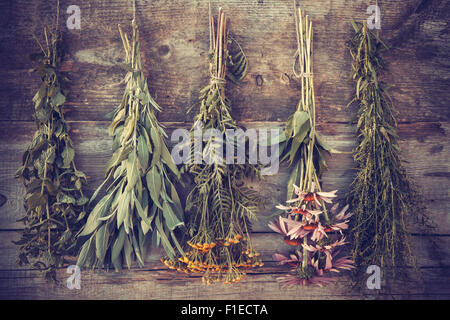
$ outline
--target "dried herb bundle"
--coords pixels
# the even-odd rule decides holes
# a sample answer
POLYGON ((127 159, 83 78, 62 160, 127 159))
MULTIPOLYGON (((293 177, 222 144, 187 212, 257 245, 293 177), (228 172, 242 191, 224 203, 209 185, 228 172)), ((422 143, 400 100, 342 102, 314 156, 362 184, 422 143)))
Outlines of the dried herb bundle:
POLYGON ((64 78, 59 71, 61 58, 60 53, 61 37, 57 27, 54 32, 44 27, 45 41, 45 46, 39 44, 43 52, 32 56, 42 63, 36 71, 40 74, 42 81, 41 87, 33 98, 37 128, 32 141, 28 146, 23 156, 23 164, 16 173, 16 177, 21 178, 26 188, 25 204, 26 214, 22 220, 25 224, 21 239, 15 243, 20 245, 19 264, 30 264, 44 270, 46 278, 55 280, 55 268, 61 266, 64 261, 64 255, 72 253, 70 248, 74 242, 75 235, 80 228, 85 212, 84 208, 89 199, 83 195, 82 187, 86 182, 86 177, 84 173, 76 169, 74 161, 75 152, 69 134, 69 127, 64 118, 63 109, 66 98, 61 87, 64 78))
POLYGON ((284 148, 282 160, 288 160, 289 165, 293 167, 288 183, 288 206, 280 205, 276 207, 286 212, 284 216, 278 216, 275 221, 268 225, 271 229, 284 236, 284 242, 296 248, 293 252, 286 254, 276 253, 273 258, 281 264, 286 264, 295 267, 286 275, 278 278, 283 284, 292 285, 303 285, 312 284, 323 285, 333 279, 322 276, 329 271, 337 272, 341 269, 349 270, 352 266, 352 261, 345 257, 338 257, 339 248, 346 244, 342 231, 347 229, 350 215, 346 214, 347 206, 337 213, 338 205, 333 206, 329 212, 324 203, 330 203, 336 192, 322 192, 320 188, 320 175, 327 166, 323 155, 327 152, 336 152, 325 144, 316 132, 312 58, 312 48, 313 40, 312 23, 304 12, 296 8, 294 0, 296 29, 298 49, 295 56, 300 70, 300 75, 296 73, 294 64, 294 72, 302 81, 302 94, 295 113, 289 119, 286 125, 284 148), (295 197, 291 199, 293 192, 295 197))
POLYGON ((284 134, 280 135, 280 139, 281 161, 287 161, 292 170, 288 181, 287 194, 287 200, 293 196, 293 185, 299 181, 303 182, 299 187, 303 190, 310 190, 313 182, 320 191, 320 186, 319 181, 323 172, 327 169, 325 154, 331 152, 338 152, 331 148, 325 143, 316 130, 315 117, 315 105, 313 75, 312 55, 313 51, 313 40, 312 23, 307 15, 299 9, 295 13, 296 31, 298 48, 295 54, 294 73, 301 81, 301 98, 298 102, 296 112, 290 116, 286 124, 284 134), (295 70, 298 68, 300 73, 295 70))
MULTIPOLYGON (((259 176, 259 167, 248 163, 248 154, 244 164, 225 164, 224 159, 218 159, 212 164, 194 163, 195 151, 192 147, 191 158, 185 169, 193 178, 195 184, 186 201, 186 211, 190 211, 191 215, 189 230, 190 237, 186 254, 174 264, 166 260, 162 260, 168 267, 186 272, 203 273, 203 282, 209 284, 218 281, 228 284, 240 281, 246 275, 242 269, 263 265, 252 245, 250 239, 250 220, 255 218, 258 198, 255 193, 245 187, 242 180, 246 177, 259 176)), ((225 130, 239 128, 231 114, 230 102, 225 96, 225 88, 226 78, 238 81, 246 75, 247 61, 240 47, 228 34, 228 21, 220 8, 216 26, 210 10, 210 83, 200 91, 200 108, 191 131, 193 136, 196 128, 215 128, 225 135, 225 130)), ((212 138, 202 144, 203 155, 224 141, 212 138)))
POLYGON ((132 37, 130 41, 119 25, 119 29, 126 55, 125 67, 128 72, 125 77, 126 88, 121 103, 116 110, 109 131, 113 138, 113 154, 106 167, 105 179, 91 198, 93 200, 106 183, 110 182, 105 194, 92 210, 79 237, 89 236, 81 248, 77 264, 81 266, 86 265, 97 268, 114 266, 115 270, 121 270, 123 258, 129 269, 133 258, 137 260, 139 265, 143 267, 147 246, 151 240, 154 247, 162 246, 171 260, 178 254, 185 255, 175 235, 175 229, 184 225, 183 210, 173 180, 174 175, 178 181, 180 174, 165 144, 166 133, 154 114, 161 110, 148 91, 147 81, 143 74, 140 53, 138 28, 133 18, 132 25, 132 37))
POLYGON ((357 174, 349 194, 349 203, 355 216, 353 222, 353 258, 358 266, 365 266, 374 264, 384 267, 389 266, 394 267, 407 265, 414 261, 409 243, 406 225, 406 219, 413 215, 417 215, 419 210, 413 208, 417 197, 402 165, 399 157, 400 151, 397 141, 395 110, 391 99, 386 90, 386 85, 379 80, 379 72, 385 68, 381 55, 382 50, 387 48, 374 31, 368 29, 367 24, 353 23, 355 33, 348 45, 353 60, 352 65, 351 77, 355 84, 355 91, 354 96, 350 104, 354 102, 358 103, 357 124, 358 145, 354 152, 354 159, 357 165, 357 174))

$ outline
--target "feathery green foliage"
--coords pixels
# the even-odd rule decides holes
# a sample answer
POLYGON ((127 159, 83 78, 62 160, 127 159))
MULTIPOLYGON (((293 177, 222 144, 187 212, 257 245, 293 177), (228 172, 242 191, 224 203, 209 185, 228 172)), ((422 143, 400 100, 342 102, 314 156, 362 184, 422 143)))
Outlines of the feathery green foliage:
POLYGON ((355 33, 348 44, 352 60, 352 66, 351 77, 355 84, 354 96, 350 103, 356 102, 359 108, 357 114, 357 125, 358 145, 354 151, 354 160, 357 165, 357 174, 353 182, 349 196, 350 210, 354 213, 352 234, 353 245, 352 254, 356 265, 360 267, 374 264, 383 267, 395 267, 415 264, 410 245, 406 223, 408 218, 416 217, 424 211, 418 204, 418 197, 401 163, 396 129, 395 108, 383 82, 379 80, 380 73, 385 67, 381 54, 387 47, 379 38, 375 31, 369 30, 366 24, 352 22, 355 33))
MULTIPOLYGON (((185 169, 194 180, 194 186, 187 198, 186 212, 190 212, 189 232, 190 240, 186 243, 191 247, 176 265, 163 261, 167 266, 187 272, 203 272, 203 281, 208 284, 217 281, 231 283, 240 281, 246 273, 239 269, 262 265, 257 253, 252 247, 250 239, 250 221, 256 218, 258 195, 246 187, 242 180, 246 177, 259 177, 259 166, 248 164, 248 159, 242 164, 225 164, 225 159, 213 152, 219 145, 224 146, 224 140, 212 138, 202 144, 202 154, 196 154, 196 150, 192 147, 191 158, 185 169), (197 155, 207 157, 211 162, 199 164, 194 162, 197 155)), ((194 120, 194 124, 191 130, 192 136, 197 128, 207 129, 212 128, 217 129, 224 137, 226 129, 239 129, 231 114, 230 102, 225 96, 225 88, 226 78, 235 82, 241 80, 246 74, 247 60, 240 46, 228 35, 227 22, 224 14, 220 8, 216 30, 214 19, 210 14, 211 47, 210 64, 210 83, 200 91, 200 109, 194 120)), ((234 143, 235 151, 238 144, 234 143)))

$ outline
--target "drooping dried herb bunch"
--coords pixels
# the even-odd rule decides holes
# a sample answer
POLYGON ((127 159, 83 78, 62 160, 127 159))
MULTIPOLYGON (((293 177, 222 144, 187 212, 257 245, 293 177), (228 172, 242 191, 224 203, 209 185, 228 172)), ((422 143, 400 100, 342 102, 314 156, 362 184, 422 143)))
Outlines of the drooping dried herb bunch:
POLYGON ((325 156, 328 152, 336 153, 338 152, 327 145, 316 130, 315 115, 315 105, 312 56, 313 52, 313 40, 312 23, 307 15, 298 8, 298 13, 294 0, 297 43, 298 48, 295 54, 295 61, 293 69, 294 75, 301 79, 301 98, 298 102, 296 112, 290 116, 286 123, 284 134, 280 134, 280 143, 281 161, 287 161, 291 169, 287 189, 287 200, 292 198, 294 192, 293 185, 299 181, 303 182, 299 187, 303 190, 310 190, 313 182, 320 192, 320 179, 323 173, 327 168, 325 156), (295 71, 297 67, 300 71, 295 71))
POLYGON ((293 268, 289 273, 277 279, 285 285, 305 285, 314 284, 322 286, 334 279, 323 276, 328 272, 338 272, 342 269, 347 270, 352 269, 352 261, 346 257, 338 257, 339 249, 346 243, 343 231, 347 229, 350 215, 346 213, 347 205, 338 212, 338 205, 334 205, 328 212, 325 203, 332 203, 332 198, 336 197, 336 191, 328 192, 322 192, 320 188, 320 175, 327 166, 323 155, 327 152, 336 152, 325 144, 316 132, 312 58, 312 48, 313 40, 312 23, 309 18, 300 8, 296 8, 294 0, 296 29, 298 49, 295 56, 301 73, 297 75, 302 81, 302 94, 295 113, 289 119, 286 125, 283 160, 287 159, 292 170, 288 183, 288 206, 280 205, 276 208, 285 211, 285 215, 280 215, 269 226, 272 230, 283 235, 285 242, 296 249, 288 254, 276 253, 273 259, 283 265, 287 264, 293 268), (295 196, 291 199, 293 192, 295 196))
MULTIPOLYGON (((212 163, 195 163, 196 152, 193 146, 190 160, 185 169, 193 179, 195 185, 186 200, 186 211, 190 213, 189 234, 190 238, 187 242, 186 254, 175 264, 163 259, 161 260, 170 268, 186 272, 203 273, 202 281, 206 284, 221 282, 228 284, 239 282, 245 275, 244 269, 263 265, 258 254, 254 249, 250 240, 250 221, 256 218, 258 196, 251 190, 246 188, 242 180, 246 177, 259 177, 259 166, 250 164, 247 157, 243 164, 226 164, 224 159, 212 151, 219 145, 224 145, 224 140, 211 138, 202 142, 202 154, 215 159, 212 163)), ((216 25, 210 9, 210 83, 200 91, 200 107, 190 134, 195 135, 194 131, 214 128, 224 136, 227 129, 239 129, 232 116, 230 102, 225 95, 226 78, 238 81, 246 75, 247 61, 241 48, 228 34, 228 21, 220 8, 216 25)), ((234 152, 237 152, 237 143, 233 140, 234 152)))
POLYGON ((358 23, 352 22, 355 33, 348 44, 352 60, 352 66, 351 77, 355 84, 354 96, 350 103, 354 102, 358 105, 357 120, 357 128, 358 144, 354 152, 354 160, 357 166, 357 174, 353 182, 349 196, 350 211, 354 214, 352 234, 353 245, 352 254, 356 264, 360 267, 374 264, 383 267, 405 266, 415 262, 412 254, 406 225, 407 219, 420 214, 423 210, 418 210, 414 208, 417 203, 417 196, 402 164, 400 158, 400 152, 396 130, 395 108, 383 82, 379 80, 380 73, 385 67, 381 54, 387 47, 379 38, 376 31, 370 30, 365 23, 358 23))
POLYGON ((37 70, 43 82, 33 99, 35 105, 34 112, 37 128, 32 141, 28 146, 23 156, 23 165, 16 171, 16 177, 21 178, 26 188, 25 203, 26 216, 21 219, 25 223, 25 228, 22 232, 20 241, 14 242, 20 246, 19 264, 30 264, 45 271, 45 278, 56 280, 55 269, 64 263, 64 255, 73 254, 71 247, 85 215, 85 205, 89 200, 83 193, 82 189, 86 182, 86 177, 84 173, 76 169, 74 161, 75 153, 73 143, 69 136, 69 126, 64 118, 63 109, 66 98, 62 88, 63 77, 59 71, 61 59, 61 35, 56 27, 54 31, 44 28, 45 42, 44 46, 39 43, 42 50, 39 54, 33 55, 41 64, 37 70))
POLYGON ((117 270, 121 269, 124 259, 129 269, 134 258, 143 267, 147 246, 151 242, 155 248, 161 244, 171 260, 178 254, 185 255, 175 235, 176 228, 184 226, 183 211, 174 181, 180 179, 180 174, 165 144, 166 132, 155 116, 161 109, 149 93, 146 79, 143 74, 140 53, 138 26, 133 18, 132 25, 132 37, 130 41, 119 25, 119 29, 126 55, 125 67, 128 71, 125 77, 126 88, 121 102, 115 112, 109 131, 113 139, 113 154, 106 167, 105 179, 91 198, 91 202, 106 183, 110 182, 104 197, 100 199, 90 213, 85 226, 80 234, 81 238, 88 237, 81 249, 77 264, 100 268, 104 265, 107 269, 112 266, 117 270))

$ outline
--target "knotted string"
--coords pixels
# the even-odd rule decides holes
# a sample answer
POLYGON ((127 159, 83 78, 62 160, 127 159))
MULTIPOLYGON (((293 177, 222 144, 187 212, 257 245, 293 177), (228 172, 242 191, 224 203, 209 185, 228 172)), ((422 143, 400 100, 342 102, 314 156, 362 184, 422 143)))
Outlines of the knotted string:
POLYGON ((226 84, 226 80, 225 79, 214 76, 211 76, 210 81, 211 84, 226 84))
POLYGON ((295 67, 297 61, 299 61, 300 57, 298 51, 299 50, 297 50, 294 57, 294 61, 293 63, 292 70, 295 77, 300 78, 311 78, 313 77, 313 73, 312 72, 310 73, 303 72, 303 69, 302 72, 299 74, 297 73, 295 67))

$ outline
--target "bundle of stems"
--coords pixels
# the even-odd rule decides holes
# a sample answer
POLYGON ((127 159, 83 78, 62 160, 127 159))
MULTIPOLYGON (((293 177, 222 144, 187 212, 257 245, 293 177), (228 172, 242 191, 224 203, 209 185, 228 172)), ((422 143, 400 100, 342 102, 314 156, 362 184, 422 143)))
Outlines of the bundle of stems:
POLYGON ((411 249, 406 223, 408 218, 417 218, 424 213, 423 208, 419 207, 419 198, 401 163, 400 152, 396 130, 395 108, 383 82, 379 80, 380 73, 385 67, 381 54, 387 47, 379 38, 375 31, 368 29, 366 23, 352 23, 355 33, 348 44, 350 53, 353 60, 352 65, 351 77, 355 84, 355 89, 353 98, 349 104, 356 102, 359 108, 357 115, 357 127, 358 145, 354 151, 354 160, 357 166, 357 174, 353 182, 349 196, 350 209, 354 214, 352 237, 353 243, 352 256, 362 273, 365 269, 361 267, 374 264, 383 267, 394 267, 415 264, 411 249))
POLYGON ((328 271, 337 271, 341 269, 350 269, 352 261, 344 257, 336 260, 337 249, 346 243, 342 231, 346 229, 349 217, 346 213, 346 207, 338 213, 336 204, 329 213, 324 202, 330 203, 336 192, 321 192, 320 178, 323 171, 327 168, 324 156, 326 152, 337 152, 325 144, 316 131, 312 56, 313 52, 313 34, 312 23, 308 16, 300 8, 296 8, 294 0, 297 43, 298 47, 295 57, 294 74, 301 79, 302 88, 301 97, 294 115, 290 117, 286 125, 282 160, 288 160, 289 166, 293 166, 288 183, 288 191, 287 195, 289 206, 280 205, 276 207, 286 212, 286 217, 278 216, 275 222, 268 224, 271 229, 283 235, 286 243, 297 248, 289 257, 277 253, 274 258, 282 264, 287 263, 295 267, 290 274, 279 278, 284 284, 316 284, 321 285, 331 280, 321 276, 328 271), (298 63, 299 73, 295 70, 298 63))
POLYGON ((41 85, 33 100, 35 104, 34 112, 37 128, 32 141, 28 146, 23 156, 23 165, 16 171, 16 177, 21 178, 26 188, 25 203, 26 215, 21 220, 25 223, 25 228, 21 233, 21 239, 15 243, 20 246, 19 264, 30 264, 45 271, 45 277, 50 280, 56 280, 55 270, 64 263, 64 255, 73 254, 72 247, 76 234, 80 228, 85 214, 85 205, 89 200, 83 193, 82 189, 86 182, 86 177, 84 173, 76 169, 74 159, 75 153, 72 141, 69 136, 69 127, 64 117, 63 109, 66 98, 63 92, 62 86, 64 78, 59 71, 61 56, 61 35, 58 29, 58 17, 54 32, 44 27, 45 45, 38 42, 43 52, 32 56, 42 63, 37 70, 41 77, 42 81, 41 85))
POLYGON ((86 265, 97 268, 114 266, 115 270, 120 270, 124 259, 129 269, 134 257, 138 262, 139 266, 143 266, 147 248, 150 242, 157 248, 161 243, 169 258, 173 260, 175 256, 184 253, 177 239, 175 229, 184 226, 184 213, 174 184, 180 179, 180 174, 167 148, 165 140, 167 136, 164 129, 155 116, 161 109, 149 93, 147 81, 142 70, 138 28, 134 18, 132 24, 132 37, 130 41, 119 24, 119 30, 126 55, 125 67, 128 71, 124 79, 126 86, 121 103, 116 110, 109 131, 113 138, 113 154, 106 167, 105 179, 91 198, 92 202, 105 184, 109 182, 106 194, 93 208, 79 237, 85 241, 81 249, 77 264, 81 266, 86 265))
POLYGON ((320 190, 320 180, 323 173, 327 168, 325 156, 328 153, 336 153, 338 152, 327 145, 316 130, 315 115, 316 117, 313 75, 313 63, 312 59, 313 51, 313 41, 312 22, 308 16, 300 8, 296 8, 294 0, 297 43, 298 47, 295 56, 293 70, 295 76, 301 79, 301 98, 297 105, 296 112, 290 116, 286 124, 284 134, 280 135, 280 139, 281 161, 287 161, 292 170, 288 181, 287 194, 287 200, 293 196, 293 184, 300 182, 299 187, 303 190, 310 190, 313 183, 320 190))
MULTIPOLYGON (((225 144, 221 138, 213 137, 202 143, 203 156, 211 160, 198 163, 195 159, 197 155, 195 149, 191 148, 191 157, 185 169, 193 179, 195 185, 186 200, 186 211, 190 213, 189 234, 190 238, 187 242, 186 254, 175 264, 163 259, 162 261, 170 268, 186 272, 203 273, 202 281, 206 284, 218 281, 228 284, 240 281, 245 275, 244 269, 263 265, 258 254, 252 246, 250 239, 250 220, 255 219, 258 198, 256 193, 245 187, 242 180, 246 177, 259 176, 259 166, 248 164, 248 153, 244 164, 225 164, 224 158, 214 152, 217 147, 225 144)), ((224 135, 227 129, 238 129, 237 125, 231 114, 230 102, 225 95, 226 78, 238 81, 246 75, 247 61, 239 45, 228 34, 228 21, 220 8, 216 24, 210 8, 210 61, 209 65, 210 83, 200 91, 200 109, 194 120, 191 132, 192 137, 195 130, 214 128, 224 135)), ((231 141, 234 145, 236 153, 237 144, 231 141)))

